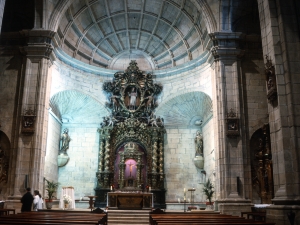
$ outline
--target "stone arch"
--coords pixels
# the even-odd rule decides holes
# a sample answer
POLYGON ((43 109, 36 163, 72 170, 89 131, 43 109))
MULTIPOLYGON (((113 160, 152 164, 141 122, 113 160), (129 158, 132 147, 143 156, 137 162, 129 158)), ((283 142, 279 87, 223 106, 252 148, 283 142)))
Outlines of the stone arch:
POLYGON ((203 12, 206 18, 206 24, 208 32, 208 33, 212 33, 217 31, 217 23, 214 15, 211 8, 210 7, 207 2, 208 1, 202 0, 192 0, 192 2, 197 3, 194 5, 199 5, 200 9, 204 11, 203 12))
POLYGON ((55 31, 57 31, 59 24, 60 21, 62 16, 68 8, 72 3, 72 1, 68 0, 60 0, 56 5, 49 19, 49 29, 55 31))
POLYGON ((269 124, 265 124, 264 126, 256 130, 252 135, 250 139, 250 156, 251 168, 252 190, 252 194, 250 198, 254 204, 271 204, 271 200, 274 196, 273 173, 272 153, 271 149, 269 124))
POLYGON ((11 149, 10 151, 11 145, 8 136, 2 131, 0 129, 0 193, 3 186, 4 187, 8 181, 8 177, 10 161, 10 155, 11 149))

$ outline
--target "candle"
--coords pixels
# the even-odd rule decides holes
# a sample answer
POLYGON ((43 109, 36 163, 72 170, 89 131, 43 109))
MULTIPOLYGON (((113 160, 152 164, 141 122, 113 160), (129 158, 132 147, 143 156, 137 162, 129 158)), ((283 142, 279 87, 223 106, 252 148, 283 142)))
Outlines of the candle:
POLYGON ((185 194, 186 190, 184 187, 184 192, 185 194))
POLYGON ((151 187, 149 187, 149 191, 151 191, 151 187))
POLYGON ((110 190, 112 190, 112 186, 110 186, 110 190))

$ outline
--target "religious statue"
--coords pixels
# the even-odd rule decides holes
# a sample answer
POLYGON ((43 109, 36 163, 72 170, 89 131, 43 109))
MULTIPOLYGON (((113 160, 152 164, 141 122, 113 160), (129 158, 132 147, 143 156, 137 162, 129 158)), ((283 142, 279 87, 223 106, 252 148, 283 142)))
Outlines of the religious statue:
POLYGON ((118 110, 119 112, 119 107, 120 105, 118 101, 119 101, 120 96, 114 95, 113 96, 112 94, 111 99, 113 106, 113 111, 117 112, 118 110))
POLYGON ((131 92, 129 94, 130 100, 129 105, 129 109, 135 109, 137 96, 137 91, 135 91, 135 88, 132 88, 131 92))
POLYGON ((116 119, 114 119, 116 118, 111 115, 110 114, 107 118, 107 124, 105 125, 110 126, 114 126, 114 123, 119 121, 116 119))
POLYGON ((150 108, 151 109, 152 106, 154 102, 154 98, 152 93, 151 95, 150 95, 145 98, 144 97, 146 110, 147 112, 150 108))
POLYGON ((200 131, 198 131, 196 132, 195 143, 195 155, 197 156, 201 156, 199 155, 203 156, 203 139, 201 134, 200 131))
POLYGON ((68 134, 68 130, 69 129, 65 128, 61 137, 61 143, 60 154, 66 154, 67 156, 67 151, 69 148, 69 143, 71 140, 70 136, 68 134))

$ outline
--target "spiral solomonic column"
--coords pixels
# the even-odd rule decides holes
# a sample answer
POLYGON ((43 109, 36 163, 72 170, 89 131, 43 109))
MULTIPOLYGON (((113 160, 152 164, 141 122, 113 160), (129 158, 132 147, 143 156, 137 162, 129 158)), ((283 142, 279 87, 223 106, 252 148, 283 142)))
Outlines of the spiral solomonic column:
POLYGON ((109 172, 110 156, 110 145, 108 140, 106 140, 105 145, 105 158, 104 156, 105 160, 105 169, 103 169, 107 172, 109 172))
POLYGON ((103 171, 103 164, 104 156, 103 152, 104 146, 104 140, 102 140, 100 141, 99 152, 99 158, 98 171, 101 172, 103 171))
POLYGON ((153 145, 152 160, 152 184, 153 188, 156 188, 156 185, 157 181, 156 183, 157 167, 157 141, 154 141, 153 145))
POLYGON ((124 186, 124 171, 126 167, 124 156, 122 156, 119 164, 119 187, 121 190, 124 186))
POLYGON ((161 141, 159 144, 159 173, 162 174, 163 174, 163 145, 161 141))

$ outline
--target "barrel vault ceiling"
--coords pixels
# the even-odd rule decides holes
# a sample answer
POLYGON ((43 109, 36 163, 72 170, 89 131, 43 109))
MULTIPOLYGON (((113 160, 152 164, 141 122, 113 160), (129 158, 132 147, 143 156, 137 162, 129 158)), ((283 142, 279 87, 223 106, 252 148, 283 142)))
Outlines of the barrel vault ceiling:
POLYGON ((127 60, 136 59, 141 70, 148 70, 168 68, 180 65, 197 58, 205 51, 208 40, 207 30, 204 21, 204 17, 198 5, 195 5, 193 0, 73 0, 70 6, 62 17, 56 38, 59 47, 66 53, 72 57, 86 63, 104 68, 115 69, 125 69, 128 65, 127 60))

